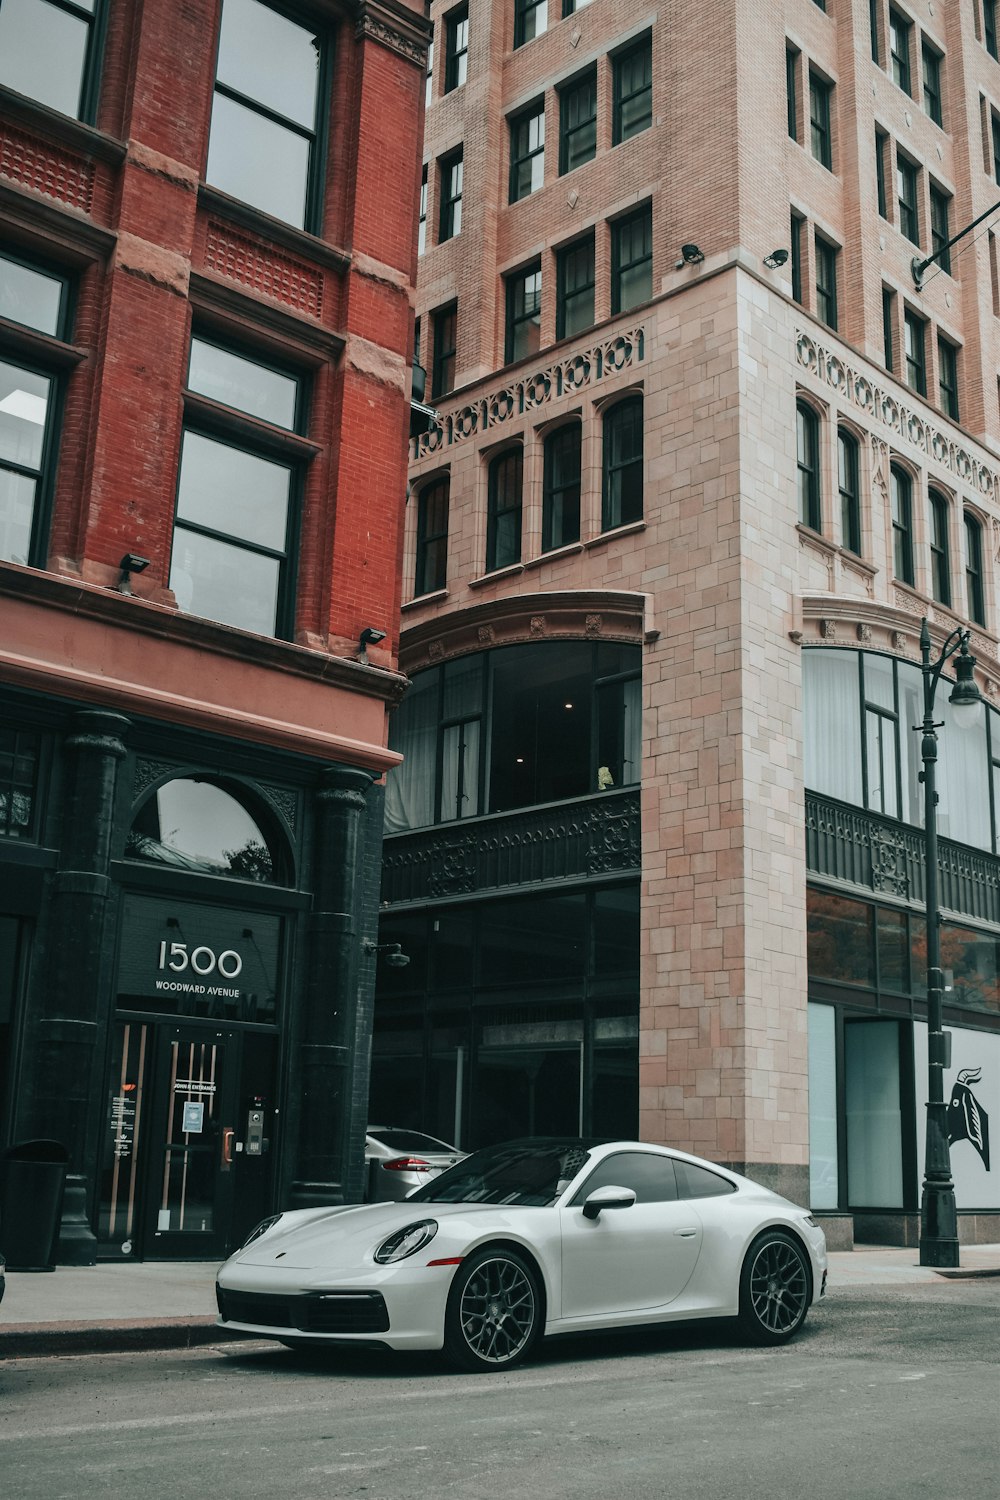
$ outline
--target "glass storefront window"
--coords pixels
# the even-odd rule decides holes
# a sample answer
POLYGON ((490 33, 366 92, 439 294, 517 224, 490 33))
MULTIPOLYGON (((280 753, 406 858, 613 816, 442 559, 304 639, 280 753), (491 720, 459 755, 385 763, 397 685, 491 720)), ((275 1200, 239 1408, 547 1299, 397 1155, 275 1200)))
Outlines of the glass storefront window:
POLYGON ((902 1126, 900 1088, 900 1029, 895 1021, 848 1021, 845 1025, 845 1068, 848 1198, 850 1208, 903 1208, 902 1126))
POLYGON ((810 888, 807 893, 808 961, 810 978, 835 981, 872 988, 875 982, 872 906, 830 892, 810 888))
POLYGON ((857 653, 815 648, 803 654, 804 744, 806 786, 815 791, 859 806, 863 802, 861 766, 858 750, 861 737, 860 698, 857 653))
POLYGON ((810 1204, 813 1209, 834 1210, 839 1207, 836 1065, 836 1013, 833 1007, 810 1003, 808 1007, 809 1085, 810 1204))
POLYGON ((0 837, 15 839, 31 838, 35 825, 36 787, 40 749, 40 737, 34 733, 0 728, 0 837))
POLYGON ((940 932, 941 964, 945 972, 946 994, 946 1003, 1000 1015, 1000 940, 993 934, 943 923, 940 932))
POLYGON ((904 912, 879 906, 876 910, 876 924, 879 988, 907 995, 910 988, 907 918, 904 912))
POLYGON ((497 902, 488 904, 480 914, 479 981, 482 985, 530 984, 541 981, 582 977, 585 968, 587 911, 584 894, 497 902))

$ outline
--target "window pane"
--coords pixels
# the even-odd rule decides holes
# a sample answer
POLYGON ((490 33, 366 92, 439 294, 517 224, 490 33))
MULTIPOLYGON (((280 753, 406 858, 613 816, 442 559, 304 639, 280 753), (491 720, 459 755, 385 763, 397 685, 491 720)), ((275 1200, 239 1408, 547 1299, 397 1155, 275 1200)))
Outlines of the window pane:
POLYGON ((827 650, 820 648, 803 652, 804 737, 805 741, 805 784, 812 790, 858 806, 862 801, 860 703, 857 655, 853 652, 827 650))
POLYGON ((212 783, 178 778, 163 785, 141 808, 133 826, 126 851, 128 857, 175 863, 171 856, 182 855, 186 868, 198 868, 213 873, 225 873, 241 878, 272 880, 274 863, 263 832, 244 806, 231 794, 212 783))
POLYGON ((875 654, 865 654, 864 659, 864 678, 866 699, 870 702, 891 711, 895 709, 893 670, 893 659, 875 654))
POLYGON ((197 534, 178 526, 175 530, 170 586, 182 611, 263 635, 273 635, 276 627, 279 574, 278 561, 230 544, 197 534))
POLYGON ((639 889, 637 885, 595 891, 594 895, 593 916, 593 971, 597 975, 630 974, 637 970, 640 939, 639 889))
POLYGON ((648 1153, 630 1152, 619 1152, 601 1162, 585 1181, 574 1195, 571 1206, 578 1206, 584 1203, 589 1195, 601 1187, 613 1186, 634 1190, 637 1203, 671 1202, 678 1198, 673 1159, 648 1153))
POLYGON ((28 564, 36 491, 37 485, 34 479, 0 468, 0 559, 23 565, 28 564))
POLYGON ((837 1209, 839 1190, 837 1135, 836 1047, 835 1038, 836 1013, 833 1007, 809 1003, 808 1007, 809 1081, 810 1206, 814 1209, 837 1209))
POLYGON ((848 1195, 850 1207, 901 1207, 903 1200, 902 1171, 902 1140, 899 1077, 899 1028, 897 1022, 850 1022, 845 1025, 845 1065, 848 1195))
POLYGON ((869 988, 874 988, 875 976, 872 923, 872 907, 830 892, 808 888, 807 893, 807 943, 809 978, 841 982, 869 988))
POLYGON ((183 443, 177 513, 179 518, 193 521, 200 525, 281 552, 285 548, 289 490, 291 471, 285 466, 192 432, 186 432, 183 443))
POLYGON ((67 115, 79 116, 83 79, 90 27, 86 21, 41 0, 4 0, 0 13, 0 82, 67 115))
POLYGON ((300 26, 255 0, 224 0, 217 73, 218 81, 311 131, 315 123, 319 60, 320 56, 318 42, 309 29, 300 26))
POLYGON ((51 387, 51 382, 48 378, 0 361, 0 459, 34 470, 40 468, 51 387))
POLYGON ((64 283, 58 279, 0 256, 0 315, 20 324, 54 336, 58 335, 64 283))
POLYGON ((304 225, 310 152, 310 140, 217 93, 214 101, 206 178, 214 186, 286 222, 300 227, 304 225))
POLYGON ((434 821, 433 805, 435 793, 439 671, 433 669, 415 675, 403 700, 390 719, 390 747, 404 754, 404 761, 389 771, 386 783, 386 833, 392 833, 429 825, 434 821))
POLYGON ((879 988, 883 990, 889 990, 905 994, 909 993, 909 974, 907 920, 904 912, 878 907, 876 916, 879 988))
POLYGON ((298 381, 258 363, 194 338, 191 345, 190 369, 188 382, 190 389, 279 426, 294 430, 298 381))

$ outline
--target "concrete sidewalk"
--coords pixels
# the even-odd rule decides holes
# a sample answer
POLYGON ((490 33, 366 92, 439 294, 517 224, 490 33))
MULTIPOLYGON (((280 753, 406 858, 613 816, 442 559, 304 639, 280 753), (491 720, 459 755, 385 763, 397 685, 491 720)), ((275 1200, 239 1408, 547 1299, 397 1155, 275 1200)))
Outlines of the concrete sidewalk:
MULTIPOLYGON (((0 1305, 0 1358, 188 1347, 234 1337, 216 1328, 214 1284, 217 1262, 102 1263, 90 1268, 61 1267, 50 1273, 8 1272, 5 1298, 0 1305)), ((932 1283, 944 1278, 1000 1277, 1000 1245, 962 1246, 960 1271, 940 1272, 919 1266, 917 1249, 863 1246, 850 1252, 830 1252, 828 1294, 835 1296, 837 1288, 932 1283)))

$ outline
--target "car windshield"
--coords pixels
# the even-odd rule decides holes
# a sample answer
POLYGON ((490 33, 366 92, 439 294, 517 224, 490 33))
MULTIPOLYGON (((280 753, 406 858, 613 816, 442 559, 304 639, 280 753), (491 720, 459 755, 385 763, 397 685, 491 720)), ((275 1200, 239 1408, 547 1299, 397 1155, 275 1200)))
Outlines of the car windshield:
POLYGON ((369 1133, 372 1138, 392 1150, 405 1152, 434 1151, 450 1152, 454 1149, 443 1142, 420 1132, 401 1129, 389 1129, 373 1128, 369 1133))
POLYGON ((537 1141, 515 1143, 487 1148, 475 1153, 410 1195, 408 1202, 482 1203, 519 1206, 552 1206, 589 1159, 589 1151, 579 1142, 537 1141))

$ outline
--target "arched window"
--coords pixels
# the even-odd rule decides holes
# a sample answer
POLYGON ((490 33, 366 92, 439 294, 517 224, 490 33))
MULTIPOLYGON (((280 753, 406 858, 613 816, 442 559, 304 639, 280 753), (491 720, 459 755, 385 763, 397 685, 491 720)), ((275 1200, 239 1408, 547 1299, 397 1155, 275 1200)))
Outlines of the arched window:
POLYGON ((821 530, 821 502, 819 448, 819 420, 816 413, 805 402, 798 402, 797 407, 797 459, 798 481, 798 514, 800 523, 817 531, 821 530))
POLYGON ((935 601, 950 608, 952 601, 949 532, 949 503, 944 495, 932 489, 929 493, 931 528, 930 544, 931 560, 931 582, 932 596, 935 601))
POLYGON ((522 450, 518 447, 506 451, 493 459, 489 465, 486 572, 490 572, 519 562, 521 557, 522 485, 522 450))
POLYGON ((838 434, 838 462, 841 521, 841 545, 856 555, 861 555, 861 514, 859 446, 857 440, 846 429, 839 429, 838 434))
POLYGON ((636 395, 614 405, 605 413, 603 429, 603 529, 607 530, 643 519, 643 397, 636 395))
POLYGON ((575 421, 557 429, 546 438, 544 448, 543 512, 542 523, 542 549, 546 552, 578 541, 580 533, 581 431, 581 424, 575 421))
POLYGON ((965 549, 965 560, 967 591, 967 606, 968 616, 973 622, 981 625, 985 625, 985 615, 982 556, 982 529, 977 519, 966 511, 964 517, 965 549))
POLYGON ((449 480, 442 478, 422 488, 418 500, 417 543, 415 583, 415 596, 423 595, 445 588, 447 578, 447 551, 449 512, 449 480))
POLYGON ((129 833, 125 851, 128 858, 203 873, 267 883, 278 880, 277 849, 242 802, 212 779, 177 778, 163 784, 139 809, 129 833))
POLYGON ((894 464, 890 471, 891 506, 894 574, 897 579, 912 586, 915 579, 912 526, 912 479, 906 471, 894 464))

